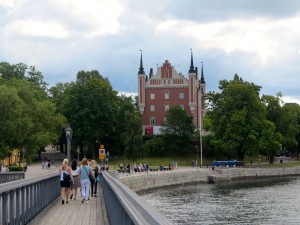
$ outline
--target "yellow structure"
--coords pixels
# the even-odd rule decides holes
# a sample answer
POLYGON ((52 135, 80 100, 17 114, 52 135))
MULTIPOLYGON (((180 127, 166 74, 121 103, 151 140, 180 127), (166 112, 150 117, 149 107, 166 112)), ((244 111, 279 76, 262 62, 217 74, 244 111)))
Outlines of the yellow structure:
POLYGON ((20 162, 20 158, 19 151, 18 149, 14 149, 12 152, 11 156, 6 158, 5 159, 0 161, 0 165, 1 164, 5 166, 9 165, 9 164, 13 165, 14 164, 18 164, 20 162))

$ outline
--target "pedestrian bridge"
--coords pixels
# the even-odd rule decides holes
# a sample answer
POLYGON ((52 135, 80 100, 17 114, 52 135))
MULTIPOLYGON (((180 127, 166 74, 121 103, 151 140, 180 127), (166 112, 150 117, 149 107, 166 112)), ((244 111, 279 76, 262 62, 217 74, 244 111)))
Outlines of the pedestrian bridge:
POLYGON ((144 200, 117 179, 110 175, 108 171, 102 173, 100 181, 99 193, 98 197, 91 197, 90 204, 82 204, 80 198, 77 200, 70 200, 69 204, 61 204, 60 193, 60 177, 56 170, 52 173, 47 173, 47 176, 43 175, 1 184, 0 185, 0 200, 1 206, 0 216, 1 224, 6 225, 19 225, 27 224, 34 225, 39 224, 52 225, 79 224, 118 225, 171 225, 173 223, 157 211, 144 200))

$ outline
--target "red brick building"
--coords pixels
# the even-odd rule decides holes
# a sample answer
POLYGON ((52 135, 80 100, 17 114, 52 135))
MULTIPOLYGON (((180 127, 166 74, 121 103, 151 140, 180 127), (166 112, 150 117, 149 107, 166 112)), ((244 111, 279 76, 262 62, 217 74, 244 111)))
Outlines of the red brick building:
POLYGON ((182 73, 178 73, 168 60, 167 60, 160 66, 155 75, 152 67, 148 76, 144 73, 142 54, 141 52, 140 65, 138 73, 138 103, 139 109, 142 115, 142 123, 145 134, 160 134, 159 129, 165 119, 165 114, 171 105, 178 105, 185 109, 190 116, 192 114, 194 123, 198 128, 203 126, 203 118, 205 111, 205 102, 204 98, 206 85, 205 83, 203 71, 203 63, 201 70, 201 75, 199 78, 198 68, 194 67, 192 51, 191 54, 191 62, 187 77, 185 77, 182 73))

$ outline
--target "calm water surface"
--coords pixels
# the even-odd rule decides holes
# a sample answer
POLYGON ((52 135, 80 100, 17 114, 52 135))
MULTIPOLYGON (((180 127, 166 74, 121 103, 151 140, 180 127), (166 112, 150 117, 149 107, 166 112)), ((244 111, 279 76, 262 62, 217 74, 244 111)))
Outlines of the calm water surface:
POLYGON ((300 178, 296 177, 288 177, 284 178, 277 178, 261 180, 243 181, 214 184, 201 183, 168 187, 140 192, 138 194, 167 217, 177 224, 181 224, 188 225, 197 224, 214 225, 212 224, 249 225, 300 225, 300 178))

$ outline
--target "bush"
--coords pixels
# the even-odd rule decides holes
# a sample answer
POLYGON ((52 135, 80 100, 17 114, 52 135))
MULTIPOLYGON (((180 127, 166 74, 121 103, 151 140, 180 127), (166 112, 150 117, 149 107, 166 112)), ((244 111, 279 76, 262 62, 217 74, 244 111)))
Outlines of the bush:
POLYGON ((18 171, 24 171, 24 168, 22 167, 17 166, 19 165, 12 165, 14 166, 10 166, 8 167, 9 171, 9 172, 18 171))

